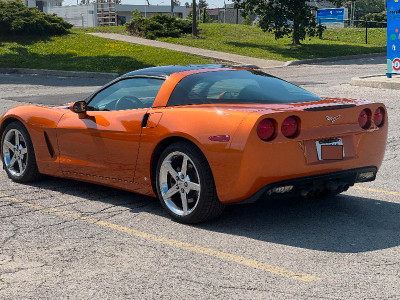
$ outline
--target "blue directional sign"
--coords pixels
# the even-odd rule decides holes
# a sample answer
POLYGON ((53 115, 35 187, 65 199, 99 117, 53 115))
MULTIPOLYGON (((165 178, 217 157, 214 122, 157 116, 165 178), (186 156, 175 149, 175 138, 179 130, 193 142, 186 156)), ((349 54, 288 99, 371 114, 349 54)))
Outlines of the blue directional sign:
POLYGON ((317 22, 325 23, 342 22, 345 18, 345 9, 343 8, 333 8, 331 9, 319 9, 317 12, 317 22))
POLYGON ((387 68, 388 78, 393 73, 400 73, 400 0, 387 0, 387 68))

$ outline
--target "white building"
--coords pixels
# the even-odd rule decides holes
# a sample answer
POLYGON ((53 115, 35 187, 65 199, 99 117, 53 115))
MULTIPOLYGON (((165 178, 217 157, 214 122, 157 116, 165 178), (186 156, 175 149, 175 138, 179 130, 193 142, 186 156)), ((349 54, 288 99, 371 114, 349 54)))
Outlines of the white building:
MULTIPOLYGON (((117 8, 119 17, 126 17, 126 22, 129 22, 132 18, 132 11, 136 9, 140 12, 142 16, 144 16, 148 18, 154 15, 170 15, 171 11, 171 6, 163 5, 118 5, 117 8)), ((174 6, 173 9, 174 16, 180 18, 186 18, 186 6, 174 6)))
POLYGON ((97 25, 96 8, 94 4, 88 5, 81 5, 53 7, 46 7, 43 11, 49 14, 55 14, 62 18, 66 21, 74 25, 74 27, 96 27, 97 25))
MULTIPOLYGON (((59 6, 47 6, 42 10, 50 15, 54 13, 61 17, 66 21, 72 24, 76 27, 94 27, 98 26, 97 8, 96 4, 91 4, 87 5, 59 6)), ((133 16, 132 12, 136 9, 144 16, 148 18, 154 15, 170 15, 171 11, 171 6, 151 5, 116 5, 116 12, 118 20, 118 24, 121 25, 131 20, 133 16)), ((183 6, 174 6, 173 12, 175 17, 186 18, 186 8, 183 6)), ((27 0, 32 1, 34 0, 27 0)))
MULTIPOLYGON (((63 0, 24 0, 23 3, 28 7, 38 7, 39 9, 39 10, 43 11, 45 7, 58 7, 62 6, 62 4, 63 0)), ((4 0, 7 1, 12 1, 10 0, 4 0)))

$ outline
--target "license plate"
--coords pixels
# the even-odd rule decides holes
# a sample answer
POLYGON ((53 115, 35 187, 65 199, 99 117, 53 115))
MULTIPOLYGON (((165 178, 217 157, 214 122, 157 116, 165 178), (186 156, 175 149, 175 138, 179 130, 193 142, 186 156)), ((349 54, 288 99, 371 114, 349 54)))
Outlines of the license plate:
POLYGON ((318 158, 320 160, 342 160, 345 154, 344 152, 343 141, 341 138, 329 138, 331 139, 327 139, 316 141, 316 146, 318 158))

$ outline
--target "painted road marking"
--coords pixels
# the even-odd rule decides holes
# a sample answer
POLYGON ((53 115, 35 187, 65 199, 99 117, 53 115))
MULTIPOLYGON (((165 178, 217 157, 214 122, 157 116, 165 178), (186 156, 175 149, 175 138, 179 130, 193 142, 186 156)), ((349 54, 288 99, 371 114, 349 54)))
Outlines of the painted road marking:
POLYGON ((400 196, 400 192, 390 191, 378 189, 364 187, 358 186, 353 186, 354 189, 368 191, 377 193, 381 193, 386 194, 400 196))
POLYGON ((95 224, 122 232, 127 234, 145 239, 165 245, 178 248, 185 250, 218 258, 223 260, 228 261, 262 270, 273 274, 300 281, 309 282, 320 280, 318 277, 302 273, 294 272, 284 268, 274 266, 259 262, 255 260, 205 247, 200 246, 151 234, 97 219, 86 217, 81 214, 52 208, 47 208, 40 205, 27 202, 4 194, 0 194, 0 198, 2 198, 24 206, 32 208, 38 211, 69 217, 89 223, 95 224))

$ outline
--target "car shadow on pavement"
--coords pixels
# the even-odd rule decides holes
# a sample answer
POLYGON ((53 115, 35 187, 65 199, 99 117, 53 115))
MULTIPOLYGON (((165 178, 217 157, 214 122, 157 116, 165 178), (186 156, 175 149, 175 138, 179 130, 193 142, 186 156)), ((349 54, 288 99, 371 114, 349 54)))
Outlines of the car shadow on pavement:
POLYGON ((216 231, 236 235, 267 242, 321 251, 345 253, 357 253, 384 249, 400 245, 400 204, 368 198, 345 195, 328 197, 313 201, 296 198, 275 199, 244 206, 230 206, 221 219, 212 224, 203 224, 201 228, 216 231))
MULTIPOLYGON (((230 205, 219 219, 200 224, 192 225, 193 229, 199 229, 226 234, 244 237, 261 241, 308 249, 322 251, 344 253, 355 253, 379 250, 399 246, 400 242, 400 204, 368 198, 345 195, 338 195, 312 201, 295 198, 272 199, 246 205, 230 205)), ((136 213, 148 213, 165 218, 169 218, 157 199, 133 193, 96 185, 63 179, 50 178, 28 185, 58 192, 94 201, 98 201, 116 206, 125 207, 136 213)))

